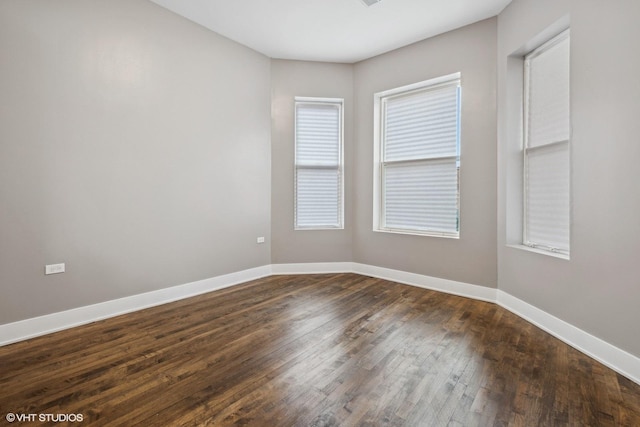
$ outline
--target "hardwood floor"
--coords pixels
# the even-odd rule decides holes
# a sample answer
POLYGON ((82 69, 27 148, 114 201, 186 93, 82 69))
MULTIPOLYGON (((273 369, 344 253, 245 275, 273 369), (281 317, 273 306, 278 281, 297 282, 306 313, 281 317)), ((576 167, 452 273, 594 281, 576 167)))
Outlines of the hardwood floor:
POLYGON ((223 290, 0 348, 0 423, 6 423, 5 414, 82 414, 83 421, 68 425, 172 426, 177 425, 324 426, 640 426, 640 386, 623 377, 498 306, 354 274, 274 276, 223 290))

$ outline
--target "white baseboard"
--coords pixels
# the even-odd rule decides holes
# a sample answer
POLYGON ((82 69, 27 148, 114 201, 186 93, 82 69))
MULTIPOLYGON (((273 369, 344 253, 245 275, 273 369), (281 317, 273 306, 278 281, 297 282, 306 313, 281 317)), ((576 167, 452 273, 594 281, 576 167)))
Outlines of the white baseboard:
POLYGON ((338 273, 336 272, 355 273, 370 276, 414 286, 489 302, 496 303, 506 309, 554 336, 569 345, 640 385, 640 358, 610 344, 564 321, 501 290, 460 282, 380 267, 357 263, 310 263, 308 264, 281 264, 271 265, 275 274, 285 274, 338 273))
POLYGON ((272 264, 272 274, 309 274, 332 273, 354 273, 378 278, 404 284, 475 299, 484 301, 495 302, 496 298, 496 289, 459 282, 386 268, 351 262, 328 262, 324 263, 272 264))
POLYGON ((136 295, 7 324, 0 325, 0 346, 120 315, 202 294, 271 275, 290 274, 346 273, 354 273, 489 302, 496 303, 633 381, 640 384, 640 358, 614 346, 503 291, 492 288, 364 264, 349 262, 323 263, 272 264, 215 277, 177 286, 136 295))
POLYGON ((120 315, 175 301, 209 292, 271 275, 271 267, 267 265, 185 284, 81 307, 6 324, 0 326, 0 346, 63 330, 120 315))
POLYGON ((640 358, 639 358, 556 317, 499 289, 496 303, 501 306, 559 339, 572 347, 605 365, 640 385, 640 358))
POLYGON ((348 273, 354 270, 352 262, 323 262, 319 263, 303 263, 281 264, 271 264, 272 274, 277 275, 306 274, 338 273, 348 273))
POLYGON ((496 302, 496 289, 477 285, 445 279, 380 267, 363 264, 354 263, 354 273, 370 276, 396 282, 464 297, 491 302, 496 302))

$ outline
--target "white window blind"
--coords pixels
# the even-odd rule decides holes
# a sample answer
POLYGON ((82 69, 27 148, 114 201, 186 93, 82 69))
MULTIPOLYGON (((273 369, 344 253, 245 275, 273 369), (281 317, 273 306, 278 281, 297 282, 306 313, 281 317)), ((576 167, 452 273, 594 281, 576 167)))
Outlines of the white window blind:
POLYGON ((524 154, 524 210, 523 243, 528 246, 568 255, 570 247, 570 106, 569 79, 570 41, 568 30, 533 51, 525 57, 524 154))
POLYGON ((378 165, 375 180, 377 199, 374 208, 374 228, 378 231, 391 231, 457 237, 459 233, 459 189, 460 83, 460 74, 450 76, 376 94, 379 134, 376 139, 378 165))
POLYGON ((295 109, 295 229, 313 229, 342 228, 343 217, 342 140, 343 128, 342 111, 343 99, 308 98, 296 98, 295 109))

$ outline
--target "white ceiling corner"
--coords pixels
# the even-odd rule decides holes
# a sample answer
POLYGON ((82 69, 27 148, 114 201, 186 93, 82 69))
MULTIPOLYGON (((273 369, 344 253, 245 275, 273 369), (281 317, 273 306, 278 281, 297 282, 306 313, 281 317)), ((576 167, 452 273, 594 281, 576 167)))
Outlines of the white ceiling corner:
POLYGON ((383 0, 368 7, 360 0, 320 0, 314 1, 284 0, 150 0, 213 31, 273 58, 352 63, 497 15, 512 0, 383 0))

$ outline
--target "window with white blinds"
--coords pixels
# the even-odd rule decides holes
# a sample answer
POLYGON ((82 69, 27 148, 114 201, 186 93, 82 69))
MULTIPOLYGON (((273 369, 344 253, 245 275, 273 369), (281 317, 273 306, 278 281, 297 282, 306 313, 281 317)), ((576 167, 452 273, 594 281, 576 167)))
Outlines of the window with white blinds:
POLYGON ((569 80, 570 48, 569 29, 525 56, 524 101, 524 174, 523 245, 556 253, 569 255, 570 245, 570 103, 569 80))
POLYGON ((295 229, 343 229, 343 99, 339 99, 295 97, 295 229))
POLYGON ((460 108, 461 102, 460 73, 447 76, 375 94, 375 148, 374 159, 376 163, 374 170, 374 231, 381 231, 453 237, 459 237, 460 108))

